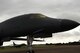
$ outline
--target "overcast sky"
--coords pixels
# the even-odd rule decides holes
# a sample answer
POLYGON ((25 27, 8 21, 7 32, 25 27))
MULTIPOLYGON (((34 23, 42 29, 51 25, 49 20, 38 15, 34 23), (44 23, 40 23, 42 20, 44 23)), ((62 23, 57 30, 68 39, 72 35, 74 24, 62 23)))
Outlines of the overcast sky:
MULTIPOLYGON (((74 21, 80 22, 80 0, 0 0, 0 22, 1 22, 7 19, 17 16, 22 14, 35 13, 41 13, 50 17, 55 18, 62 18, 76 20, 74 21)), ((80 39, 80 27, 79 25, 76 29, 66 32, 63 33, 53 34, 54 36, 51 38, 47 39, 46 43, 47 42, 54 42, 52 43, 59 42, 64 42, 75 41, 80 39), (53 41, 50 41, 51 40, 53 41)))

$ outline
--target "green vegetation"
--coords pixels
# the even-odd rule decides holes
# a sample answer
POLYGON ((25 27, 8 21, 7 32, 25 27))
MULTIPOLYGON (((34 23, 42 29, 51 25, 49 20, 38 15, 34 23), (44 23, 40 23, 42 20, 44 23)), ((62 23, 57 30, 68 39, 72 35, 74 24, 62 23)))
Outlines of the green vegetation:
MULTIPOLYGON (((27 46, 16 47, 14 46, 6 46, 4 47, 0 47, 0 52, 5 52, 3 51, 8 52, 21 51, 26 51, 27 50, 27 46)), ((32 46, 34 50, 35 49, 42 49, 52 47, 54 47, 54 45, 52 45, 48 46, 43 44, 41 45, 34 45, 32 46)))
POLYGON ((27 48, 25 47, 21 47, 19 48, 7 46, 8 47, 2 47, 0 48, 0 52, 4 52, 5 50, 5 52, 16 51, 25 50, 27 48))

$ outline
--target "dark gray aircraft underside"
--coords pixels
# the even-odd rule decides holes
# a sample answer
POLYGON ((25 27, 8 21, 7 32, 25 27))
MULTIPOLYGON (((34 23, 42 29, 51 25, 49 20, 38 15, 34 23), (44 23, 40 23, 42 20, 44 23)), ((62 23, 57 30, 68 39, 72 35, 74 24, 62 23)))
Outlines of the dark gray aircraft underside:
POLYGON ((50 18, 41 14, 24 14, 26 15, 17 16, 13 18, 7 20, 1 23, 0 24, 0 33, 1 33, 0 37, 4 37, 2 36, 7 37, 7 36, 12 37, 17 37, 30 35, 34 35, 36 37, 47 37, 44 35, 51 35, 53 33, 65 31, 72 29, 78 26, 80 24, 76 22, 71 20, 63 19, 58 19, 50 18))

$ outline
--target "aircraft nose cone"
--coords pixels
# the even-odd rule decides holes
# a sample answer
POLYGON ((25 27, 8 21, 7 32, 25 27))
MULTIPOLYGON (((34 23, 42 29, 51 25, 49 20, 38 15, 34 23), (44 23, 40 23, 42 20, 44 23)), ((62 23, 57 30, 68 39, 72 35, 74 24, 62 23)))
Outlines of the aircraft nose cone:
POLYGON ((72 20, 65 20, 67 19, 63 20, 61 26, 63 30, 70 30, 80 25, 80 23, 77 22, 72 20))

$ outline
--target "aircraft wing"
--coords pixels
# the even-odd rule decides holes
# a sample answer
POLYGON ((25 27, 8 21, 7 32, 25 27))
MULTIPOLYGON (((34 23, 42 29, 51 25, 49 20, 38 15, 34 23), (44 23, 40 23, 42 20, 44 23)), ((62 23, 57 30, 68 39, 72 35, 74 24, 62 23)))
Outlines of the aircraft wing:
MULTIPOLYGON (((11 38, 11 40, 19 40, 26 41, 28 39, 22 38, 11 38)), ((33 41, 40 41, 40 42, 45 40, 38 40, 34 39, 33 41)))
MULTIPOLYGON (((18 40, 27 41, 27 39, 23 38, 18 38, 15 37, 11 38, 3 39, 4 43, 5 42, 12 40, 18 40)), ((40 41, 41 42, 45 40, 39 40, 35 39, 32 41, 40 41)))

